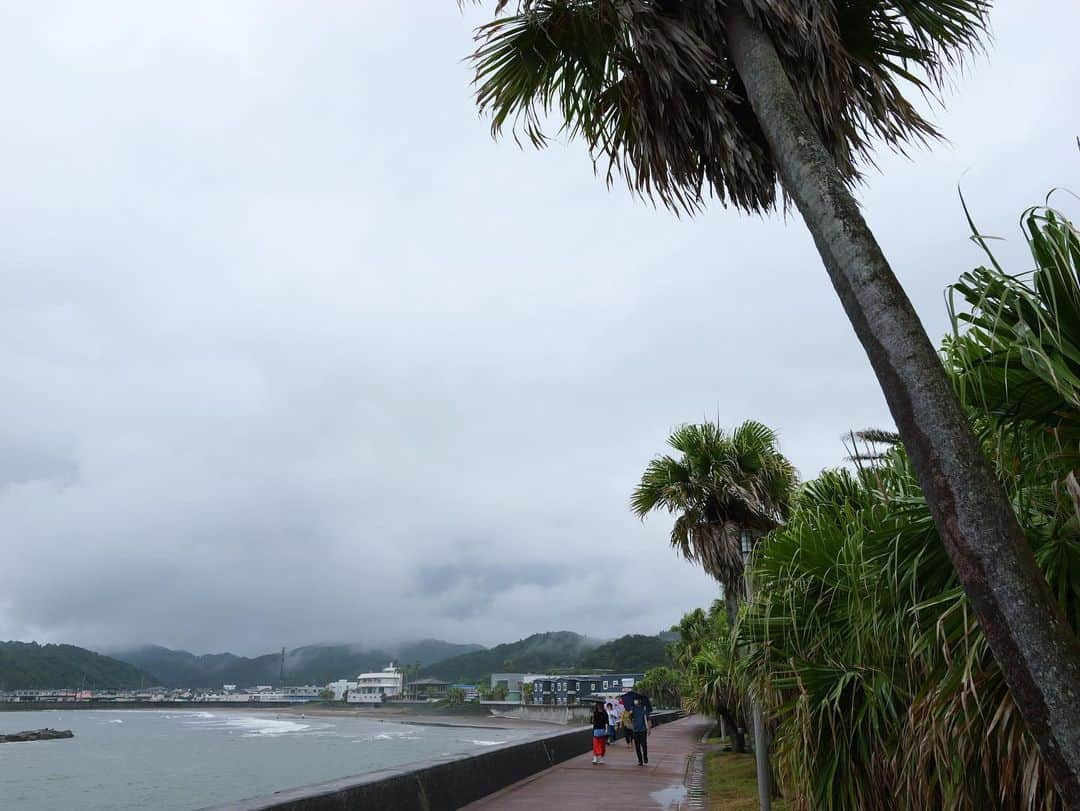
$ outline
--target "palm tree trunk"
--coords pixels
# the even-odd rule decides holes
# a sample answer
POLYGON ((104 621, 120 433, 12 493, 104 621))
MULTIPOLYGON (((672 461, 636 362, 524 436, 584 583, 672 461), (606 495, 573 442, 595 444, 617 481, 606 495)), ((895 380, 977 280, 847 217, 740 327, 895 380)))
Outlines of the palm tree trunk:
POLYGON ((735 716, 727 707, 721 706, 718 711, 719 715, 724 718, 725 722, 731 729, 732 746, 735 753, 745 753, 746 749, 745 731, 735 716))
MULTIPOLYGON (((725 607, 729 630, 733 633, 738 616, 739 604, 739 595, 737 591, 732 585, 724 583, 724 592, 725 607)), ((745 736, 745 728, 738 724, 732 716, 729 720, 733 730, 732 736, 734 752, 744 753, 746 749, 745 736)))
POLYGON ((739 2, 728 3, 728 49, 772 152, 786 190, 804 217, 846 312, 878 378, 946 549, 1016 702, 1067 807, 1080 809, 1080 643, 1053 597, 1016 520, 1006 496, 973 435, 939 359, 913 307, 886 260, 835 165, 792 88, 769 36, 747 15, 739 2))
POLYGON ((725 607, 729 631, 733 633, 738 616, 739 604, 739 596, 736 590, 728 584, 724 584, 724 593, 725 607))

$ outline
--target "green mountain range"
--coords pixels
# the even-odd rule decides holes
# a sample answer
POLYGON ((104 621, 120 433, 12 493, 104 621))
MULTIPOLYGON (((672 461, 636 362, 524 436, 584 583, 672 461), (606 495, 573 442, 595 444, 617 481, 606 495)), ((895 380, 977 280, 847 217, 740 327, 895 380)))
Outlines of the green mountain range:
MULTIPOLYGON (((392 661, 399 663, 429 665, 447 658, 483 649, 478 645, 452 643, 429 639, 381 649, 368 649, 358 645, 311 645, 286 651, 285 662, 286 683, 294 685, 305 684, 323 685, 335 680, 385 668, 392 661)), ((250 686, 261 684, 277 685, 280 681, 281 653, 273 653, 251 658, 227 653, 202 655, 150 645, 125 650, 111 651, 109 655, 157 675, 162 685, 220 689, 223 684, 250 686)))
POLYGON ((51 644, 41 645, 34 642, 0 642, 0 690, 60 688, 77 689, 126 689, 152 686, 159 683, 156 677, 128 663, 75 646, 51 644))
POLYGON ((447 659, 423 668, 422 675, 451 681, 472 682, 484 680, 493 672, 532 672, 609 670, 614 671, 644 671, 654 667, 669 664, 665 642, 660 636, 628 635, 603 644, 572 632, 562 631, 536 634, 513 643, 509 643, 447 659))
POLYGON ((670 666, 671 662, 667 652, 667 643, 662 637, 636 634, 621 637, 589 650, 576 664, 576 668, 583 671, 604 670, 615 672, 645 671, 655 667, 670 666))
MULTIPOLYGON (((664 636, 630 635, 602 643, 570 631, 539 633, 518 641, 486 649, 479 645, 450 643, 431 639, 372 650, 359 645, 312 645, 286 651, 285 665, 286 683, 323 685, 331 681, 386 667, 390 661, 406 665, 420 664, 422 676, 465 682, 485 681, 492 672, 642 671, 668 663, 664 636)), ((0 690, 56 688, 119 689, 157 686, 220 689, 223 684, 246 686, 280 683, 281 653, 248 658, 228 653, 203 655, 151 645, 101 654, 74 646, 0 641, 0 690)))

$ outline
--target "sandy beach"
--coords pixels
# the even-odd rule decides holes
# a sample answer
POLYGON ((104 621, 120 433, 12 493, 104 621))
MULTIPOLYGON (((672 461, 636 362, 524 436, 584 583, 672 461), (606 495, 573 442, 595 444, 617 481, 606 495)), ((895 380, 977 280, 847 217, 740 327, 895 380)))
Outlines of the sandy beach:
POLYGON ((285 716, 308 717, 352 717, 410 725, 453 727, 484 729, 523 729, 552 730, 552 724, 511 718, 496 717, 485 711, 460 712, 460 708, 427 708, 415 706, 357 707, 345 704, 339 707, 324 705, 313 706, 300 704, 295 706, 262 710, 245 707, 243 711, 285 716))

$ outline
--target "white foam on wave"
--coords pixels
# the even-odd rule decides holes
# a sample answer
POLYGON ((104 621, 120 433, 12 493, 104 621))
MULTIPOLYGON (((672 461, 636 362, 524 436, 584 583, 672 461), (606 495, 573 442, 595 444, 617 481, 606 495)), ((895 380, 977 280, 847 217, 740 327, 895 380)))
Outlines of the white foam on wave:
POLYGON ((387 741, 394 740, 409 741, 422 740, 422 736, 417 735, 410 731, 403 731, 401 732, 384 732, 373 735, 364 736, 350 739, 355 743, 369 743, 379 741, 387 741))
POLYGON ((228 719, 224 723, 224 727, 238 729, 244 731, 245 736, 277 736, 302 732, 311 728, 310 725, 287 720, 256 717, 239 717, 228 719))
POLYGON ((212 730, 223 730, 229 733, 236 731, 241 732, 243 737, 272 737, 303 732, 312 729, 312 725, 283 719, 259 716, 231 715, 218 715, 211 713, 202 712, 190 714, 183 723, 186 726, 212 730))
POLYGON ((503 744, 506 741, 490 741, 471 739, 463 739, 467 742, 479 746, 494 746, 503 744))
POLYGON ((108 721, 108 723, 117 724, 122 724, 125 722, 121 719, 112 719, 108 721))

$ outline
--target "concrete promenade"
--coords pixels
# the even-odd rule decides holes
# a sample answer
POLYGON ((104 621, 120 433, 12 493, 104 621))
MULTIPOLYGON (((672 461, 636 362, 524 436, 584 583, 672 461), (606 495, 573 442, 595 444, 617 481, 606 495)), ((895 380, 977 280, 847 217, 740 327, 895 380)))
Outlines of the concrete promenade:
POLYGON ((649 735, 649 764, 640 768, 632 747, 628 748, 621 739, 613 746, 609 745, 605 765, 593 765, 591 753, 574 758, 466 806, 467 809, 522 811, 558 809, 557 811, 593 810, 598 807, 624 809, 666 809, 670 811, 704 808, 700 793, 692 784, 700 765, 699 742, 714 723, 709 719, 694 716, 656 727, 649 735))

